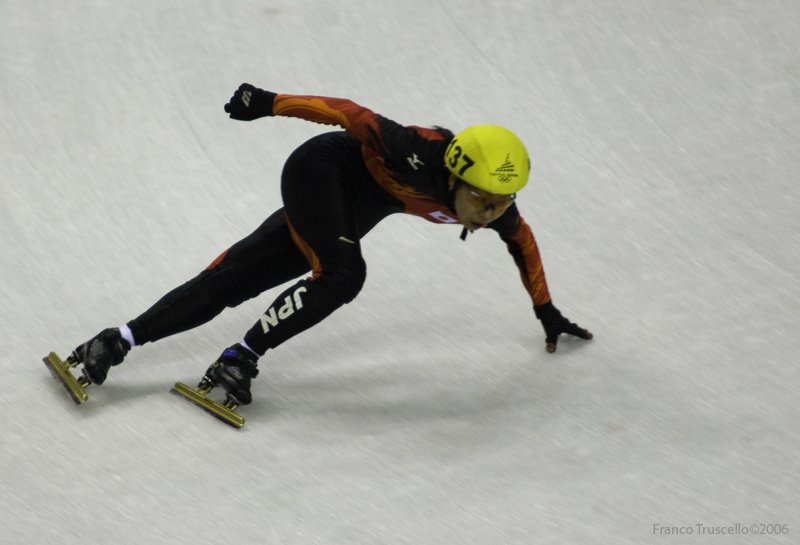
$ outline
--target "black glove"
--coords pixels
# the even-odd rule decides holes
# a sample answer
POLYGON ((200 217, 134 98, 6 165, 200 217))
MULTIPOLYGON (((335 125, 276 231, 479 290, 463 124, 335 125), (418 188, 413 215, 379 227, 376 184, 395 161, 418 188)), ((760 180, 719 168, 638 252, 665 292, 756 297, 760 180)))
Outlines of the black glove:
POLYGON ((552 301, 549 301, 542 305, 535 305, 534 310, 537 317, 541 322, 546 334, 546 349, 550 354, 556 351, 557 344, 559 335, 563 333, 573 335, 586 340, 591 340, 594 336, 587 330, 582 328, 566 319, 557 308, 553 305, 552 301))
POLYGON ((249 121, 263 117, 272 115, 272 110, 273 104, 276 94, 271 92, 260 89, 248 83, 242 83, 234 93, 229 101, 224 107, 225 112, 229 113, 229 118, 238 120, 249 121))

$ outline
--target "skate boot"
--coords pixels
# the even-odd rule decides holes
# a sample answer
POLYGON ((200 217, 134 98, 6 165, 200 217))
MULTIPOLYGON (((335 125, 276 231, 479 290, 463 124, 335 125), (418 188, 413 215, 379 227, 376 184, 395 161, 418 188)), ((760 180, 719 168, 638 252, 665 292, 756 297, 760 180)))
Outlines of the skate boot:
POLYGON ((246 405, 252 403, 252 396, 250 390, 251 380, 257 376, 258 372, 257 364, 258 356, 247 348, 237 343, 224 351, 220 356, 207 370, 196 388, 192 388, 181 382, 176 383, 172 391, 192 402, 226 423, 237 428, 243 428, 245 421, 244 417, 235 412, 239 405, 246 405), (222 386, 226 392, 225 402, 219 402, 210 398, 209 394, 215 386, 222 386))
POLYGON ((92 384, 101 385, 105 380, 111 366, 120 364, 131 348, 130 344, 122 337, 118 328, 107 328, 93 338, 79 346, 73 351, 69 359, 83 364, 83 372, 92 384))
POLYGON ((246 405, 252 403, 252 396, 250 391, 251 379, 255 378, 258 374, 257 362, 258 356, 238 343, 226 349, 218 359, 206 371, 203 381, 210 381, 213 386, 222 386, 225 390, 229 399, 233 399, 237 405, 246 405))
POLYGON ((102 384, 106 379, 110 366, 120 364, 131 347, 129 343, 121 337, 119 329, 110 328, 103 331, 93 338, 76 348, 66 360, 62 360, 54 351, 42 360, 53 375, 65 388, 75 402, 79 404, 84 403, 88 398, 86 388, 92 384, 102 384), (76 377, 72 372, 79 364, 83 364, 82 374, 76 377))

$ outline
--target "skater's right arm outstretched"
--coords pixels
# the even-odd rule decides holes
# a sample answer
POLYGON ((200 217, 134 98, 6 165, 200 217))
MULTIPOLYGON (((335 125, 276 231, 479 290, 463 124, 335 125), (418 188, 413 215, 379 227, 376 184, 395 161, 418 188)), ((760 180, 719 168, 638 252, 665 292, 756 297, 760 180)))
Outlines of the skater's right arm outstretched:
MULTIPOLYGON (((321 96, 278 94, 258 88, 248 83, 242 83, 224 108, 231 119, 249 121, 270 116, 294 117, 322 124, 338 126, 344 129, 361 143, 384 157, 391 156, 393 151, 405 150, 416 137, 418 132, 425 129, 406 127, 348 99, 321 96)), ((437 140, 442 137, 430 128, 428 137, 437 140)), ((424 154, 424 147, 413 151, 424 154)))

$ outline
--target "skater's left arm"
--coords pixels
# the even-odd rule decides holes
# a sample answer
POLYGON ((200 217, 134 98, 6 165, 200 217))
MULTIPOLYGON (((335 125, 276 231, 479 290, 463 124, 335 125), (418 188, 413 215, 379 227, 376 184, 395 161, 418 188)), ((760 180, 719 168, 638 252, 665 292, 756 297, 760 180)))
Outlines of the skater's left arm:
POLYGON ((591 333, 566 319, 553 304, 549 291, 538 246, 532 230, 519 213, 515 203, 506 213, 490 225, 500 236, 505 243, 518 268, 523 283, 531 298, 536 316, 541 322, 546 334, 546 347, 548 352, 555 352, 559 335, 564 333, 588 340, 592 338, 591 333))

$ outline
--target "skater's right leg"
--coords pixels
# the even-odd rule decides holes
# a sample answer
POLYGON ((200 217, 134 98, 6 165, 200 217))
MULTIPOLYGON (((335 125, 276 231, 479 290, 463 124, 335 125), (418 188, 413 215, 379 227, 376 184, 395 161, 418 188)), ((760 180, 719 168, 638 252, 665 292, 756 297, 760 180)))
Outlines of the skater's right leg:
POLYGON ((233 307, 275 286, 302 275, 310 269, 308 263, 292 241, 283 210, 278 210, 253 232, 222 254, 197 276, 169 292, 141 315, 120 328, 109 328, 77 347, 70 356, 72 360, 83 364, 88 378, 95 384, 103 384, 111 366, 120 364, 132 346, 153 342, 173 334, 191 329, 209 321, 227 307, 233 307))
POLYGON ((141 315, 128 323, 136 345, 157 341, 168 336, 191 329, 209 321, 228 307, 234 307, 264 291, 302 275, 309 270, 309 265, 293 243, 282 208, 269 217, 258 229, 223 253, 196 277, 169 292, 141 315))
POLYGON ((107 328, 91 339, 75 348, 70 356, 69 360, 83 364, 85 376, 94 384, 100 385, 105 381, 110 367, 121 363, 131 347, 131 343, 122 336, 119 328, 107 328))

